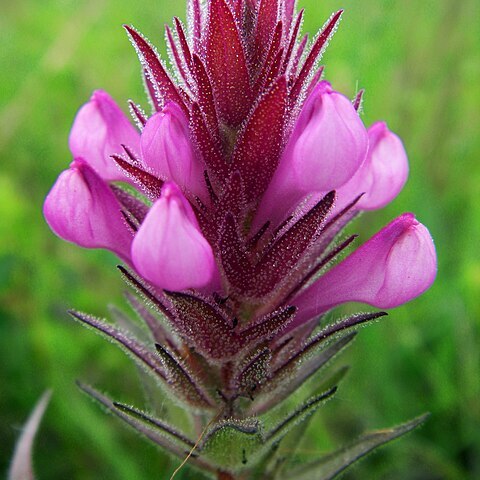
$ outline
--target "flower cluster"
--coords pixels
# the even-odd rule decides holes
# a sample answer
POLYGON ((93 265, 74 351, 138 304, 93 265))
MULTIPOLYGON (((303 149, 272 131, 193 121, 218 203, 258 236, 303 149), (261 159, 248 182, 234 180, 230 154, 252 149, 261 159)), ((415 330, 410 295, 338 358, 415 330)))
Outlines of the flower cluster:
MULTIPOLYGON (((384 313, 358 315, 316 331, 323 314, 342 303, 356 301, 384 309, 398 306, 421 294, 431 285, 436 273, 436 253, 428 230, 409 213, 401 215, 343 260, 337 261, 356 237, 341 238, 340 232, 359 211, 379 209, 398 196, 408 176, 408 161, 401 140, 381 121, 366 129, 358 113, 361 95, 351 101, 325 81, 317 64, 343 12, 334 13, 311 44, 299 35, 304 11, 296 12, 294 0, 190 0, 187 29, 177 18, 166 32, 175 76, 171 75, 151 44, 131 26, 124 26, 139 56, 153 111, 149 117, 138 104, 129 101, 135 127, 107 93, 97 90, 76 116, 69 142, 74 162, 62 173, 45 200, 44 216, 57 236, 84 247, 111 249, 126 265, 122 274, 161 314, 154 320, 132 296, 130 301, 148 324, 156 352, 103 322, 75 312, 76 317, 118 341, 148 369, 171 386, 181 400, 194 408, 212 412, 225 405, 222 422, 259 414, 277 404, 327 361, 305 364, 304 357, 315 348, 332 349, 330 357, 352 338, 337 334, 384 313), (298 371, 297 379, 283 374, 287 371, 298 371)), ((237 470, 237 461, 219 461, 205 453, 207 467, 215 464, 228 472, 237 470)), ((97 397, 134 423, 132 410, 115 406, 96 393, 97 397)))

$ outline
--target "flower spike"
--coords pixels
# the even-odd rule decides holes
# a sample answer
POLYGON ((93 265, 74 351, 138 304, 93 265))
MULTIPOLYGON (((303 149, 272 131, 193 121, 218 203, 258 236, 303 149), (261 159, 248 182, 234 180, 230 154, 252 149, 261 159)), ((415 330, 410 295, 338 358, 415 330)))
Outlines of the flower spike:
POLYGON ((214 478, 330 478, 372 448, 411 429, 416 423, 370 442, 369 437, 336 454, 305 469, 292 467, 290 460, 305 431, 311 414, 334 393, 347 368, 323 376, 326 365, 354 339, 358 327, 384 316, 385 312, 364 313, 334 320, 325 313, 343 302, 362 302, 384 309, 410 301, 429 287, 436 274, 436 253, 428 230, 410 214, 403 214, 354 251, 355 234, 341 232, 360 211, 379 209, 399 195, 408 175, 408 160, 400 139, 381 121, 366 129, 359 115, 363 90, 351 101, 325 81, 319 59, 340 22, 342 10, 333 14, 313 40, 301 34, 304 10, 297 11, 297 0, 188 0, 188 17, 185 25, 177 16, 165 31, 171 69, 155 49, 134 27, 124 26, 140 59, 145 86, 154 113, 145 113, 136 102, 128 102, 138 132, 107 94, 98 90, 76 116, 69 142, 75 159, 70 169, 62 173, 45 201, 44 215, 55 234, 87 248, 109 248, 129 265, 118 267, 128 286, 139 296, 127 296, 133 310, 144 324, 144 330, 120 310, 112 308, 113 324, 76 312, 73 317, 118 344, 152 375, 142 377, 153 412, 111 400, 87 386, 81 387, 105 407, 149 439, 184 460, 171 478, 188 463, 214 478), (173 422, 179 413, 169 400, 182 402, 182 427, 156 417, 159 412, 173 422), (275 427, 272 422, 290 403, 293 392, 298 403, 275 427), (168 394, 155 403, 155 389, 160 386, 168 394))

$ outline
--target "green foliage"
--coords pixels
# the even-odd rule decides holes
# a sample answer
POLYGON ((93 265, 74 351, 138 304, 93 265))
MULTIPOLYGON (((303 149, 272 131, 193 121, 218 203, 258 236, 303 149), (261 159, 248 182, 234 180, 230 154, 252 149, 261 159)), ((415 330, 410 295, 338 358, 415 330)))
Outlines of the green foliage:
POLYGON ((427 419, 428 415, 424 415, 407 423, 394 428, 375 431, 362 436, 350 444, 342 448, 315 461, 302 465, 295 469, 288 471, 283 478, 285 480, 293 478, 300 480, 308 480, 315 478, 326 480, 331 480, 362 457, 377 448, 409 432, 417 427, 427 419))
MULTIPOLYGON (((425 426, 407 439, 366 458, 346 479, 472 479, 480 477, 480 415, 479 402, 480 329, 479 190, 480 118, 478 4, 477 0, 406 2, 399 0, 302 0, 300 4, 308 9, 304 30, 312 32, 335 10, 343 6, 346 14, 325 55, 326 75, 336 88, 353 96, 357 87, 365 87, 364 120, 368 124, 381 117, 403 138, 410 156, 411 177, 402 195, 383 211, 363 216, 361 241, 400 212, 411 210, 429 227, 436 242, 440 261, 438 280, 428 293, 410 304, 391 312, 388 320, 361 332, 356 343, 341 360, 353 366, 335 401, 328 402, 311 422, 304 441, 295 449, 307 463, 377 425, 397 424, 426 410, 433 414, 425 426)), ((100 386, 124 404, 143 405, 136 369, 114 348, 67 318, 68 307, 106 317, 108 301, 122 306, 121 292, 125 288, 115 268, 115 259, 107 253, 80 250, 55 238, 44 223, 41 213, 42 200, 58 174, 70 162, 67 139, 74 113, 96 87, 108 90, 120 103, 130 97, 145 104, 137 61, 120 25, 125 21, 137 25, 155 43, 161 46, 160 27, 174 15, 184 16, 184 3, 161 0, 138 3, 125 0, 26 0, 2 3, 0 19, 0 252, 0 378, 3 384, 0 399, 0 471, 6 471, 19 430, 42 391, 53 387, 53 397, 37 439, 35 466, 39 479, 168 479, 180 461, 162 454, 92 406, 73 384, 76 377, 100 386)), ((175 480, 201 477, 184 467, 175 480)), ((292 397, 293 404, 306 397, 300 393, 292 397)))

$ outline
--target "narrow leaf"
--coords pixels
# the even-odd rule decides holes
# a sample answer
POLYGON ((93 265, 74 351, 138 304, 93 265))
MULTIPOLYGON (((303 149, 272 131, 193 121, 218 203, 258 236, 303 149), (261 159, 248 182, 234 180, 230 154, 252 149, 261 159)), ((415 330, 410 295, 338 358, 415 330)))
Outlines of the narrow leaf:
POLYGON ((269 282, 263 284, 259 283, 257 290, 257 295, 262 296, 268 293, 283 279, 291 272, 293 268, 300 260, 309 246, 313 244, 326 217, 333 205, 335 197, 335 192, 330 192, 308 212, 302 217, 281 236, 268 250, 255 268, 257 278, 268 278, 269 282))
POLYGON ((272 444, 277 442, 287 434, 294 426, 299 424, 307 419, 311 415, 328 399, 336 393, 336 387, 335 387, 319 395, 313 397, 309 400, 299 407, 265 435, 265 444, 272 444))
POLYGON ((315 64, 328 44, 331 37, 334 33, 343 11, 344 10, 340 10, 331 17, 323 28, 320 34, 312 47, 293 87, 291 93, 291 98, 296 99, 301 92, 302 88, 315 64))
POLYGON ((145 125, 147 121, 147 117, 145 113, 140 106, 135 103, 131 100, 129 100, 129 106, 130 112, 137 126, 141 131, 145 125))
POLYGON ((375 431, 367 434, 361 437, 351 444, 319 460, 289 471, 282 479, 309 480, 316 478, 324 480, 330 480, 336 477, 347 468, 373 450, 413 430, 423 423, 428 418, 429 414, 425 414, 407 423, 394 428, 375 431))
POLYGON ((192 56, 184 30, 184 28, 181 22, 178 17, 174 17, 175 26, 178 37, 180 44, 181 50, 183 55, 183 59, 186 65, 191 69, 192 56))
POLYGON ((207 126, 205 119, 199 104, 195 102, 191 106, 190 125, 191 131, 193 135, 193 140, 199 154, 208 168, 209 178, 216 184, 221 184, 226 174, 227 166, 220 149, 212 133, 207 126))
POLYGON ((268 375, 270 362, 272 357, 270 349, 265 347, 256 352, 252 355, 248 356, 241 364, 233 382, 233 386, 250 396, 256 388, 266 380, 268 375))
POLYGON ((158 358, 142 344, 136 340, 130 337, 115 327, 91 316, 80 312, 73 311, 69 311, 70 315, 85 326, 93 328, 96 331, 119 345, 125 351, 133 357, 135 361, 145 368, 149 372, 154 374, 164 380, 165 376, 164 370, 158 358))
POLYGON ((169 334, 162 325, 161 321, 157 318, 140 302, 138 298, 129 292, 124 295, 132 308, 148 328, 154 341, 161 344, 168 344, 171 348, 173 345, 173 340, 169 334))
POLYGON ((52 392, 49 390, 45 392, 37 403, 22 431, 21 435, 16 445, 15 450, 8 474, 8 480, 34 480, 34 476, 32 462, 33 445, 36 434, 50 399, 52 392))
POLYGON ((130 272, 124 267, 121 265, 117 266, 125 282, 135 289, 137 293, 143 297, 145 301, 149 303, 157 312, 163 314, 167 318, 171 320, 173 319, 173 315, 167 307, 153 291, 153 288, 148 285, 142 280, 135 275, 130 272))
POLYGON ((178 72, 185 85, 188 87, 189 85, 189 81, 188 76, 185 70, 185 60, 181 58, 177 45, 174 39, 173 35, 169 26, 165 24, 165 30, 169 48, 178 72))
MULTIPOLYGON (((144 422, 137 419, 133 416, 122 411, 122 409, 116 407, 111 399, 89 386, 80 382, 77 382, 78 387, 84 392, 107 409, 144 436, 174 455, 183 460, 188 453, 188 449, 183 448, 169 440, 165 435, 158 433, 158 431, 146 426, 144 422)), ((212 471, 211 467, 201 459, 191 456, 190 462, 207 471, 212 471)))
POLYGON ((162 345, 156 344, 157 353, 159 354, 165 371, 168 383, 186 399, 190 403, 205 408, 209 408, 214 406, 214 402, 208 396, 198 383, 187 369, 181 360, 177 358, 162 345))
MULTIPOLYGON (((308 34, 305 34, 302 39, 299 43, 292 60, 290 69, 289 74, 289 84, 294 84, 299 64, 305 50, 308 40, 308 34)), ((290 94, 291 96, 291 91, 290 94)))
POLYGON ((114 407, 123 413, 142 423, 147 427, 157 431, 168 439, 181 444, 183 448, 191 449, 194 445, 194 442, 182 433, 177 431, 176 429, 165 422, 149 415, 137 409, 118 402, 112 402, 114 407))
POLYGON ((199 106, 205 117, 207 126, 214 136, 218 137, 218 122, 212 86, 204 65, 200 58, 196 54, 193 57, 193 62, 192 66, 196 81, 197 87, 196 93, 199 106))
MULTIPOLYGON (((260 2, 255 33, 255 52, 252 61, 253 66, 259 65, 265 56, 271 43, 276 23, 277 25, 278 13, 278 0, 260 0, 260 2)), ((281 29, 279 34, 281 34, 283 29, 281 29)))
POLYGON ((254 90, 256 94, 263 89, 267 83, 267 79, 273 80, 275 78, 268 75, 276 56, 279 51, 281 43, 282 27, 282 22, 278 22, 275 28, 270 46, 261 70, 258 76, 254 90))
POLYGON ((286 328, 295 315, 297 310, 295 306, 287 306, 271 313, 259 319, 254 325, 250 325, 245 328, 238 334, 241 339, 242 346, 247 346, 250 348, 254 348, 261 343, 271 339, 279 334, 282 330, 286 328))
POLYGON ((245 246, 240 237, 235 219, 233 215, 227 214, 225 220, 224 227, 220 236, 220 248, 222 264, 224 272, 229 282, 229 286, 236 290, 238 293, 253 292, 257 291, 253 276, 253 270, 247 254, 245 246))
POLYGON ((175 309, 176 317, 175 324, 180 334, 184 338, 197 350, 201 353, 212 359, 223 359, 235 356, 241 347, 240 339, 234 333, 234 327, 231 323, 231 319, 224 315, 218 307, 208 302, 204 299, 192 295, 176 292, 167 292, 166 290, 165 294, 172 304, 175 309))
POLYGON ((297 16, 294 26, 292 30, 289 42, 284 58, 284 62, 282 72, 285 72, 292 58, 293 49, 296 44, 299 30, 303 19, 304 9, 301 9, 297 16))
POLYGON ((142 201, 131 194, 121 187, 112 184, 111 188, 119 202, 136 221, 141 224, 149 211, 149 207, 142 201))
POLYGON ((127 177, 133 179, 151 200, 155 200, 160 197, 163 181, 144 170, 145 169, 128 161, 119 155, 112 155, 112 157, 117 164, 125 173, 127 177))
POLYGON ((311 280, 318 274, 323 267, 324 267, 335 258, 351 244, 357 237, 357 234, 349 236, 346 240, 335 246, 320 259, 308 272, 295 286, 286 297, 284 303, 291 303, 291 299, 311 280))
POLYGON ((329 363, 336 355, 347 347, 357 335, 355 331, 328 346, 324 349, 312 356, 312 358, 308 358, 310 352, 305 352, 300 355, 296 355, 292 360, 287 362, 272 373, 270 380, 262 386, 262 392, 269 392, 267 399, 259 404, 252 407, 253 413, 260 414, 272 408, 287 398, 303 385, 309 378, 329 363), (286 378, 290 380, 286 384, 286 378))

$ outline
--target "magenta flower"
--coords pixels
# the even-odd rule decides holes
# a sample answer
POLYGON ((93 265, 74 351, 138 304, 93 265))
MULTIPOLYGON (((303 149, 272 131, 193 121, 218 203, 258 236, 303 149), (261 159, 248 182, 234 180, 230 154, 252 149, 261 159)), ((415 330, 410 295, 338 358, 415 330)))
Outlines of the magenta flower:
POLYGON ((111 250, 124 260, 128 262, 133 236, 122 217, 121 206, 108 186, 88 164, 83 159, 76 159, 69 168, 60 175, 45 201, 44 208, 44 215, 51 229, 61 238, 86 248, 105 248, 111 250))
POLYGON ((309 96, 301 111, 275 174, 263 199, 259 215, 263 221, 281 221, 286 212, 282 210, 282 205, 292 210, 307 195, 320 192, 327 192, 342 186, 359 170, 366 156, 368 145, 367 132, 351 101, 339 93, 334 91, 327 82, 320 82, 309 96))
POLYGON ((191 206, 174 183, 167 183, 162 187, 161 198, 156 201, 145 218, 136 235, 132 245, 132 257, 136 270, 146 279, 158 287, 170 290, 181 290, 204 287, 211 282, 214 278, 218 278, 217 269, 212 249, 208 242, 202 234, 194 213, 191 206))
POLYGON ((202 162, 195 154, 190 136, 188 119, 177 104, 170 102, 161 112, 154 115, 147 121, 141 137, 141 152, 143 164, 156 174, 161 179, 174 181, 184 190, 206 200, 208 195, 203 174, 205 168, 202 162))
MULTIPOLYGON (((321 78, 318 60, 336 28, 342 12, 335 12, 312 43, 299 36, 304 10, 296 13, 294 0, 189 0, 189 21, 187 30, 177 18, 173 30, 166 28, 175 77, 169 71, 149 42, 131 26, 124 26, 139 56, 153 110, 148 116, 139 105, 129 102, 136 129, 105 92, 97 92, 76 116, 69 144, 76 161, 59 178, 45 201, 45 218, 56 234, 83 247, 110 249, 130 266, 120 268, 125 279, 163 319, 151 315, 136 297, 130 296, 132 306, 148 326, 150 339, 143 342, 107 323, 74 311, 73 316, 120 344, 178 400, 191 410, 195 425, 206 432, 199 443, 159 419, 110 400, 87 386, 82 388, 145 435, 178 456, 194 447, 198 455, 190 460, 200 469, 230 480, 241 470, 245 479, 252 471, 263 472, 262 461, 293 427, 302 421, 336 390, 328 389, 302 405, 285 420, 268 431, 257 417, 281 402, 353 339, 352 328, 386 313, 360 314, 326 326, 324 314, 343 302, 361 302, 377 308, 393 308, 418 296, 431 286, 436 273, 436 253, 428 230, 410 214, 401 215, 339 263, 338 256, 350 247, 356 236, 341 240, 338 234, 359 210, 378 209, 397 197, 408 175, 407 157, 400 139, 381 122, 366 129, 354 103, 321 78), (231 437, 231 446, 217 447, 231 437)), ((356 449, 340 453, 342 469, 360 455, 356 449)), ((415 421, 378 439, 378 445, 414 427, 415 421)), ((334 478, 315 466, 309 478, 334 478)), ((362 454, 376 445, 369 436, 362 454)), ((284 478, 297 478, 293 471, 284 478)))
POLYGON ((135 151, 139 152, 139 133, 108 94, 103 91, 99 90, 94 92, 89 102, 80 109, 73 124, 69 140, 70 149, 74 158, 83 158, 93 167, 102 178, 111 181, 115 180, 126 181, 125 177, 111 159, 111 154, 123 152, 122 143, 135 151))
POLYGON ((432 283, 436 274, 436 255, 434 246, 428 230, 416 220, 412 214, 407 213, 394 220, 344 260, 330 270, 302 292, 294 301, 300 312, 294 321, 301 325, 302 319, 309 320, 339 304, 351 301, 367 303, 379 308, 392 308, 402 304, 423 293, 432 283))
POLYGON ((408 159, 402 143, 398 136, 388 130, 387 125, 383 122, 377 122, 368 129, 369 144, 367 156, 361 167, 356 172, 352 178, 337 191, 338 199, 336 209, 342 208, 355 199, 359 194, 363 193, 362 197, 355 206, 356 209, 365 210, 371 210, 381 208, 393 200, 401 191, 408 177, 408 159))

